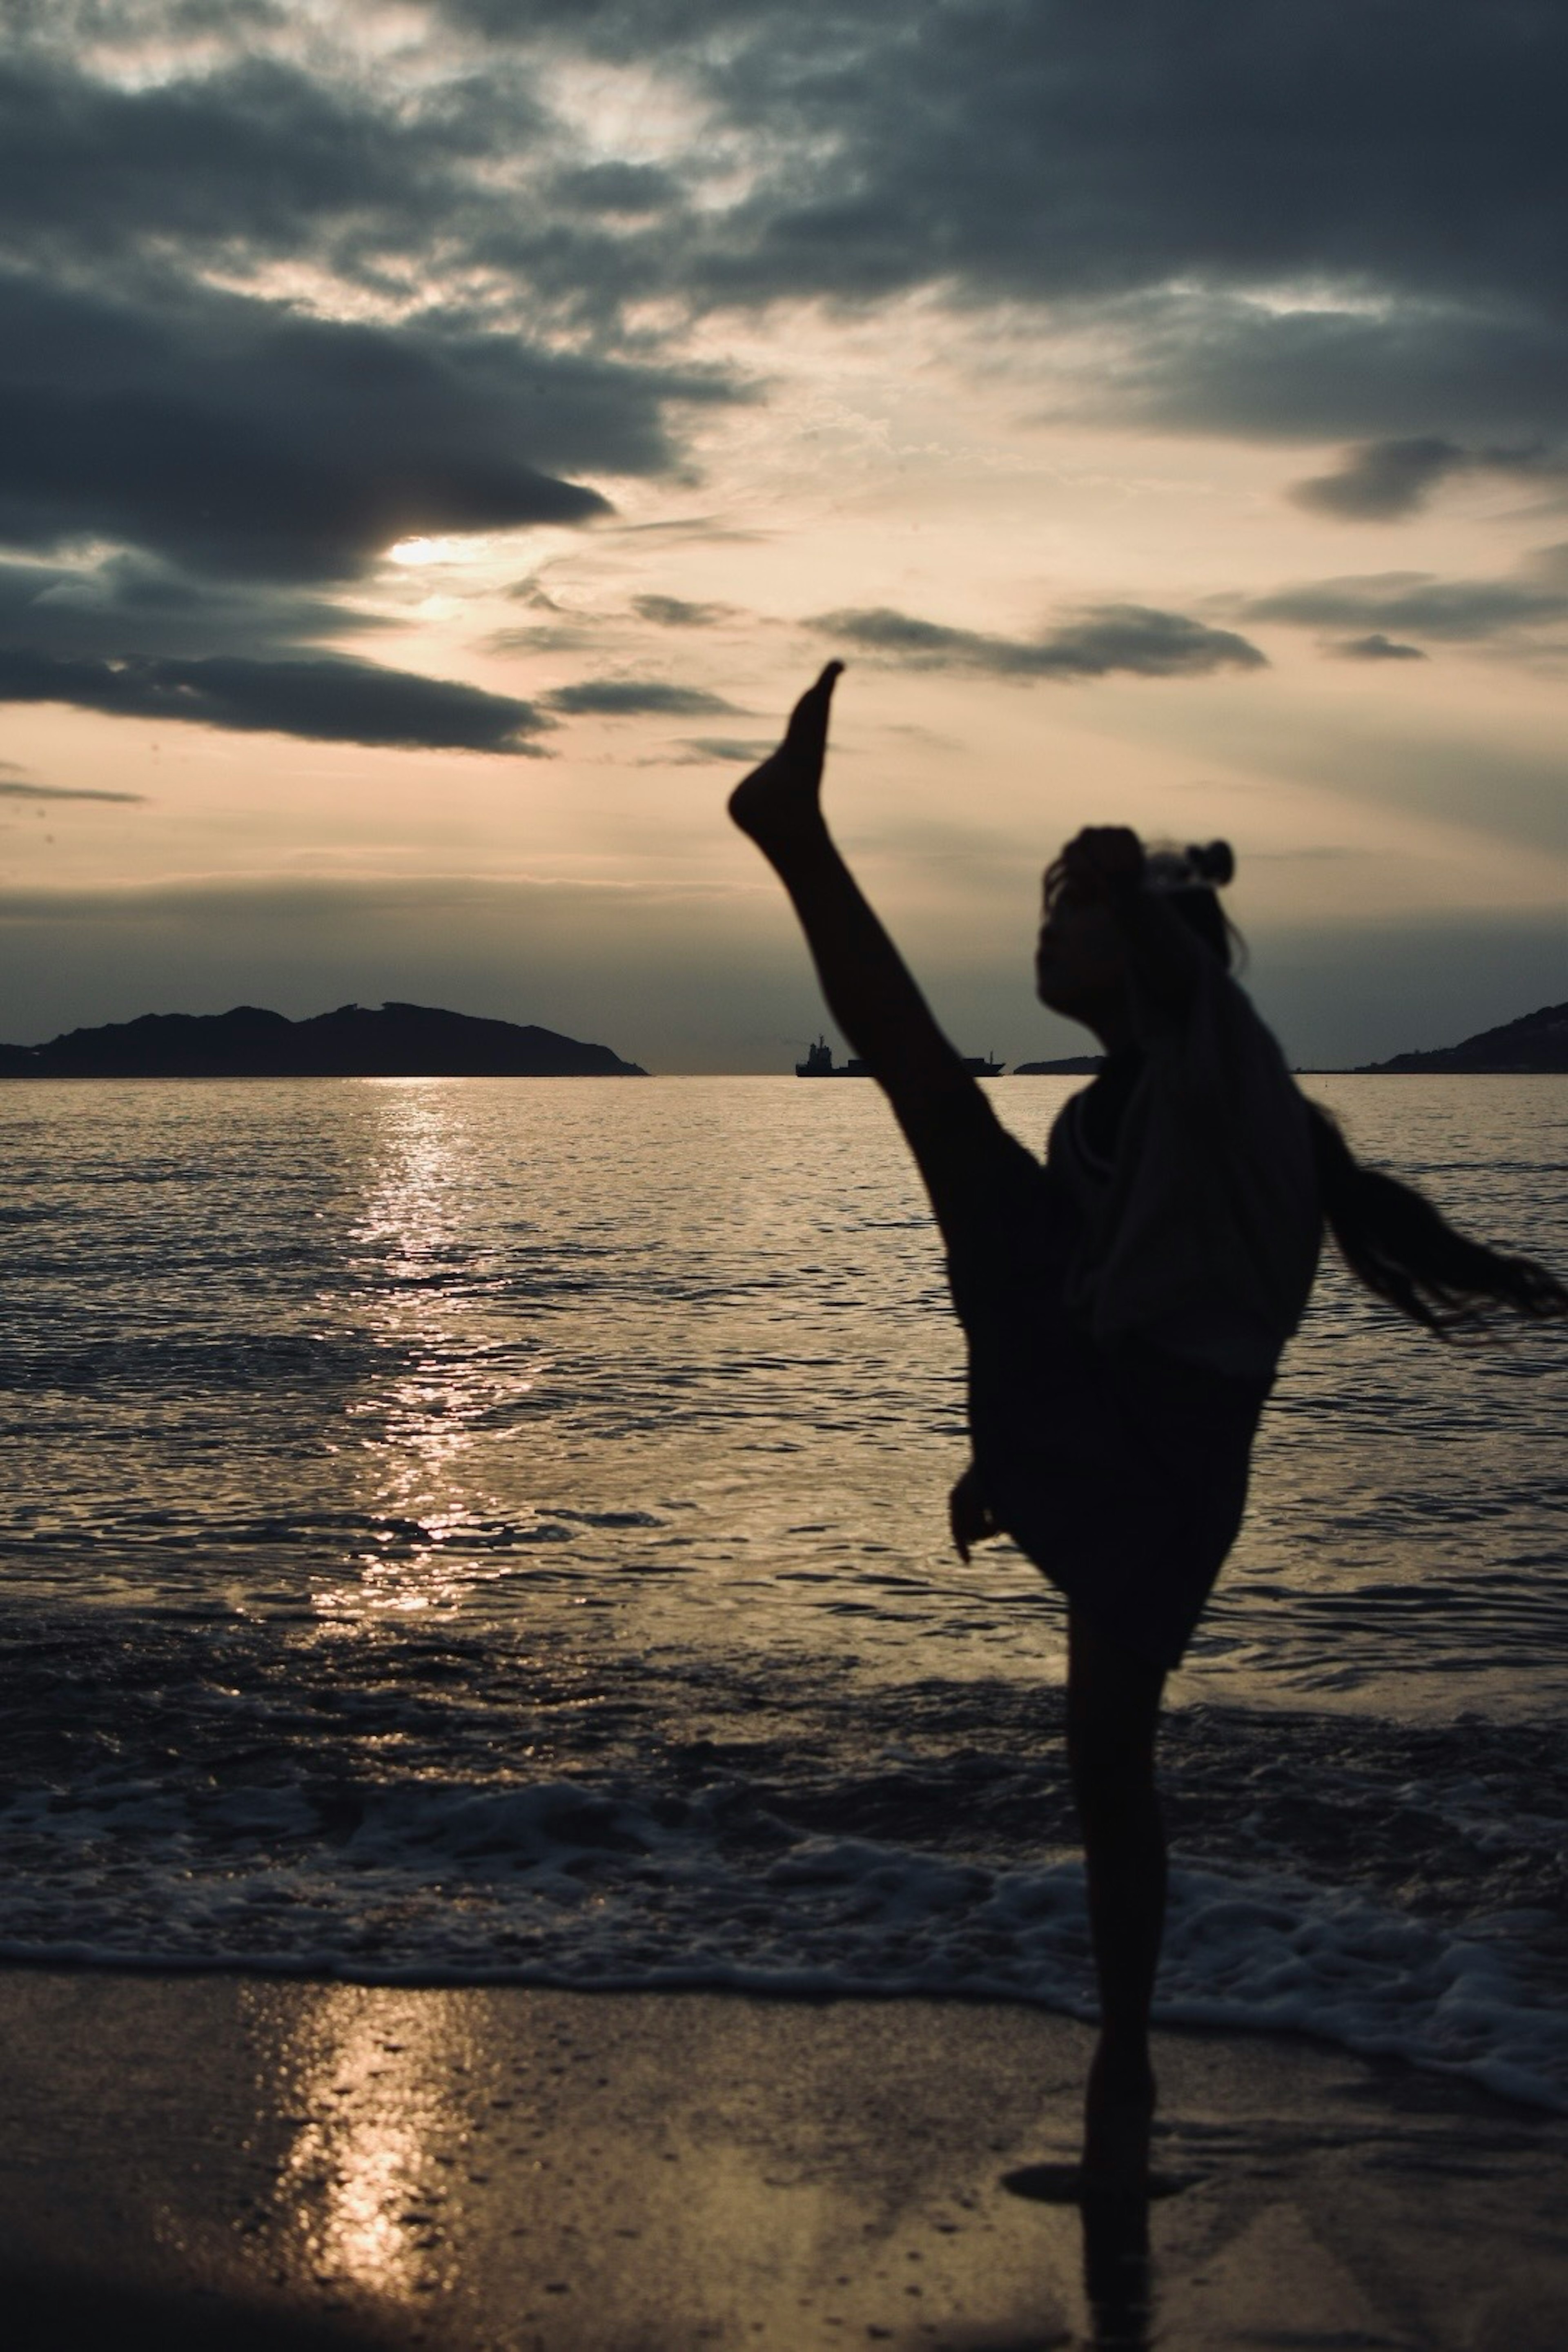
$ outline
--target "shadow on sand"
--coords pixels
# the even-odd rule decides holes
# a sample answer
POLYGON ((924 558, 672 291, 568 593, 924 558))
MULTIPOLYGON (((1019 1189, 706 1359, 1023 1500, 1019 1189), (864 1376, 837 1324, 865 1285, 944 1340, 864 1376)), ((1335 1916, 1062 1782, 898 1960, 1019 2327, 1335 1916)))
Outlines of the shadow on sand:
POLYGON ((220 2293, 169 2292, 82 2280, 79 2273, 31 2270, 0 2272, 0 2307, 5 2352, 95 2352, 112 2347, 112 2352, 385 2352, 387 2339, 346 2324, 325 2321, 283 2305, 269 2310, 220 2293))

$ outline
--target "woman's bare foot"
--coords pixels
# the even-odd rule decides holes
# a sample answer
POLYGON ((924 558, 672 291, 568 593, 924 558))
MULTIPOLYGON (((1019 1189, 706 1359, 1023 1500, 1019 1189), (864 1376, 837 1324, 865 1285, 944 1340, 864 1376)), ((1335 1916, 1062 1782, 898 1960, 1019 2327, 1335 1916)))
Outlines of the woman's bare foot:
POLYGON ((1142 2197, 1148 2195, 1150 2143, 1156 2097, 1155 2081, 1145 2053, 1123 2053, 1101 2040, 1091 2064, 1087 2086, 1081 2178, 1084 2194, 1142 2197))
POLYGON ((843 665, 836 661, 827 664, 816 682, 794 707, 784 741, 769 758, 743 780, 729 799, 729 813, 737 824, 768 855, 812 834, 820 824, 819 794, 826 751, 829 709, 833 689, 843 665))

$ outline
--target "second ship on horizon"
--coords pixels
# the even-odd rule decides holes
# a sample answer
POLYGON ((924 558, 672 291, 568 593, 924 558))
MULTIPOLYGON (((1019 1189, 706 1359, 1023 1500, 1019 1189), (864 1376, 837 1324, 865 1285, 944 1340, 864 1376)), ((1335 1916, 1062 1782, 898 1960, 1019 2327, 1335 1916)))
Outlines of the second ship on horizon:
MULTIPOLYGON (((873 1074, 861 1059, 851 1058, 842 1065, 834 1065, 831 1049, 825 1038, 821 1037, 810 1047, 805 1060, 794 1066, 798 1077, 868 1077, 873 1074)), ((1002 1075, 1005 1066, 1004 1063, 990 1057, 963 1057, 963 1067, 975 1076, 994 1077, 1002 1075)))

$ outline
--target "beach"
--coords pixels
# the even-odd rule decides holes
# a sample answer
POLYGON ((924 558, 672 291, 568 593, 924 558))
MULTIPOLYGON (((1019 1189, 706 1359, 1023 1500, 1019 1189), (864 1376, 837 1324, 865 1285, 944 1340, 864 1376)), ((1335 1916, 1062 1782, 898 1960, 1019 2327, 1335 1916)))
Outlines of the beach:
POLYGON ((1015 2193, 1006 2175, 1068 2163, 1089 2035, 1081 2025, 1017 2004, 424 1988, 16 1969, 0 1979, 6 2063, 0 2095, 0 2264, 16 2347, 101 2339, 182 2347, 373 2342, 504 2352, 654 2352, 690 2345, 795 2352, 854 2343, 993 2352, 1076 2344, 1403 2347, 1416 2352, 1557 2352, 1568 2330, 1568 2126, 1460 2084, 1287 2037, 1161 2035, 1163 2115, 1156 2161, 1177 2192, 1087 2230, 1078 2207, 1015 2193))

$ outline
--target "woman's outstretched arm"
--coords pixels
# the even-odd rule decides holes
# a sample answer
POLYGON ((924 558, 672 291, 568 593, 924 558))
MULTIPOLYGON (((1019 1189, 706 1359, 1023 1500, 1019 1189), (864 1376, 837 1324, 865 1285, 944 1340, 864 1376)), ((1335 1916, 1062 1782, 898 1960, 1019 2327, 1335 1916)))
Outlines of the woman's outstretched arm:
POLYGON ((942 1211, 931 1158, 933 1122, 941 1129, 971 1108, 989 1121, 989 1106, 940 1028, 891 940, 864 897, 828 832, 819 800, 832 692, 842 666, 833 661, 795 705, 782 746, 739 785, 729 802, 730 814, 774 866, 798 914, 834 1020, 888 1095, 942 1211))

